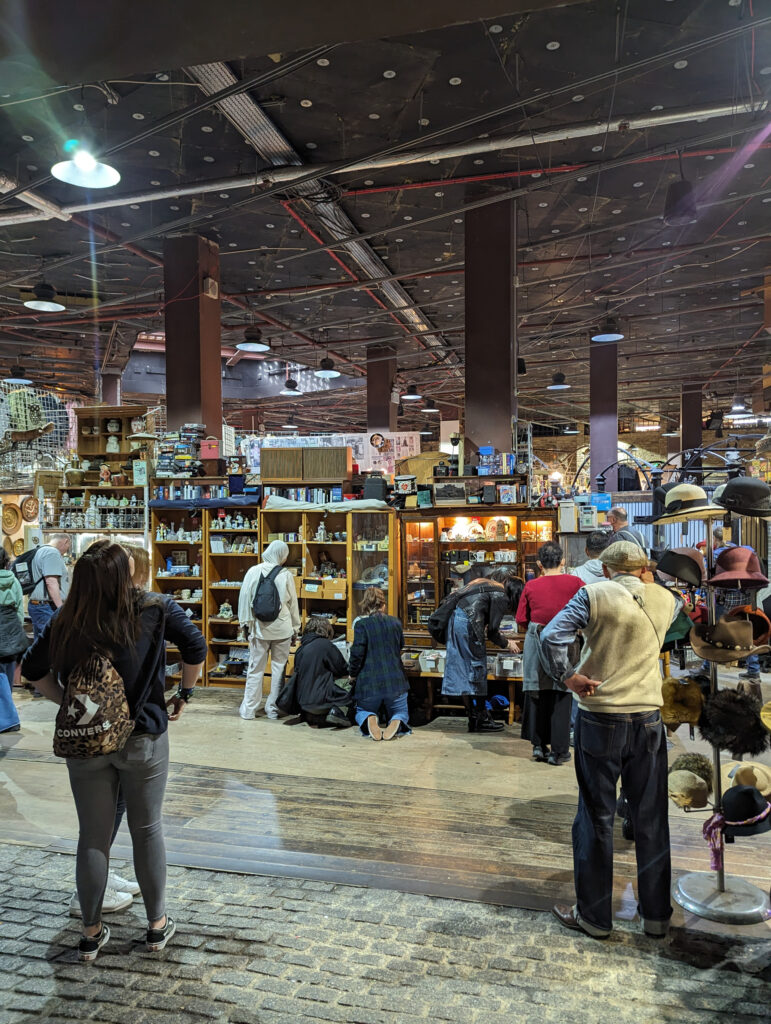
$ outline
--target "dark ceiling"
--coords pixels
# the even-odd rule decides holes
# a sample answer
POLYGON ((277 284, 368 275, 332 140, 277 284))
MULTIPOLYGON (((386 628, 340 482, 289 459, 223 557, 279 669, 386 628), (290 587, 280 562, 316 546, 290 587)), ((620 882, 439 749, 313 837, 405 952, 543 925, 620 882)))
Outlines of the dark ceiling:
MULTIPOLYGON (((770 361, 761 290, 769 262, 771 27, 760 2, 720 0, 603 0, 334 46, 304 62, 302 53, 276 53, 183 68, 184 54, 169 56, 166 68, 75 87, 16 89, 6 73, 0 104, 2 172, 56 205, 59 216, 41 221, 21 196, 0 200, 0 369, 20 361, 37 381, 92 400, 100 367, 131 364, 133 382, 160 342, 136 335, 163 330, 163 235, 198 229, 221 246, 226 393, 231 421, 283 423, 291 406, 275 395, 275 374, 316 364, 328 349, 352 378, 362 376, 368 346, 387 340, 397 345, 400 383, 416 382, 453 419, 462 400, 464 351, 463 209, 471 203, 515 195, 519 211, 518 329, 528 375, 520 380, 521 414, 546 425, 588 418, 588 336, 609 305, 621 318, 627 336, 620 347, 620 411, 623 416, 675 415, 682 381, 703 380, 710 404, 759 390, 763 360, 770 361), (123 176, 117 189, 92 194, 44 177, 67 138, 92 138, 100 153, 120 145, 110 160, 123 176), (662 220, 666 190, 680 176, 678 150, 684 174, 696 187, 700 211, 695 224, 668 228, 662 220), (138 142, 135 136, 229 83, 263 74, 272 78, 220 106, 209 106, 138 142), (31 314, 21 306, 22 293, 42 277, 70 297, 98 295, 97 312, 69 297, 66 314, 31 314), (274 343, 271 366, 243 373, 231 347, 251 321, 274 343), (297 166, 298 175, 320 168, 306 183, 272 182, 272 168, 297 166), (544 390, 555 370, 567 374, 570 391, 544 390), (345 167, 392 149, 375 169, 345 167), (71 212, 91 201, 116 205, 71 212)), ((360 386, 329 389, 290 403, 301 427, 364 427, 364 391, 360 386)), ((399 423, 409 429, 421 418, 413 412, 399 423)))

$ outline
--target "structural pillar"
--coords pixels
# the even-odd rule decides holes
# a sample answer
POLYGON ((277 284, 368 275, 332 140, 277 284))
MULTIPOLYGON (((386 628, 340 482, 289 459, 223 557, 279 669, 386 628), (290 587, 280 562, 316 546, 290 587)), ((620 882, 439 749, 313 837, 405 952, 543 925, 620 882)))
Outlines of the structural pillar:
POLYGON ((516 320, 516 203, 511 200, 470 211, 465 215, 465 437, 472 450, 490 445, 501 452, 511 451, 515 400, 517 356, 516 320))
POLYGON ((176 429, 186 422, 204 423, 207 434, 220 438, 222 423, 222 385, 219 250, 217 244, 196 234, 166 238, 164 245, 165 335, 167 419, 169 429, 176 429))
POLYGON ((619 459, 618 442, 618 390, 617 379, 618 347, 616 343, 590 342, 589 356, 590 450, 590 469, 592 490, 596 487, 596 477, 604 472, 606 493, 618 490, 618 477, 617 466, 609 467, 619 459))
MULTIPOLYGON (((681 426, 680 445, 684 452, 700 448, 702 444, 702 404, 703 392, 701 382, 689 382, 681 385, 680 419, 681 426)), ((683 455, 683 467, 687 466, 689 470, 695 470, 700 484, 700 477, 701 461, 700 457, 693 459, 683 455)))
POLYGON ((396 350, 392 345, 373 345, 367 349, 367 431, 379 431, 394 432, 397 428, 397 416, 398 406, 392 402, 392 392, 397 369, 396 350))
POLYGON ((103 404, 110 406, 118 406, 122 404, 121 391, 121 373, 118 371, 112 371, 104 370, 101 375, 101 399, 103 404))

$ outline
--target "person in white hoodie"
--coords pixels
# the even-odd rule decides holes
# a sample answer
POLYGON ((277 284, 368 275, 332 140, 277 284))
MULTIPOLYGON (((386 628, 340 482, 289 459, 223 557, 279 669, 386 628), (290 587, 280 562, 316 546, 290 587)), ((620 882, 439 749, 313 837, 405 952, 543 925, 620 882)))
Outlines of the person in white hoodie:
POLYGON ((599 557, 614 539, 614 534, 607 530, 595 530, 588 535, 585 546, 587 561, 578 567, 570 569, 570 573, 580 579, 587 585, 604 580, 603 565, 599 557))
POLYGON ((269 655, 271 662, 271 689, 265 705, 266 717, 276 720, 279 716, 276 703, 290 651, 293 636, 300 632, 301 622, 293 573, 286 569, 279 571, 274 580, 281 602, 279 614, 273 622, 261 622, 255 618, 252 608, 254 597, 259 581, 278 566, 283 566, 289 555, 289 547, 283 541, 272 541, 265 550, 262 562, 247 571, 240 591, 238 611, 239 622, 247 626, 250 652, 243 699, 239 711, 241 719, 252 720, 263 703, 263 678, 269 655))

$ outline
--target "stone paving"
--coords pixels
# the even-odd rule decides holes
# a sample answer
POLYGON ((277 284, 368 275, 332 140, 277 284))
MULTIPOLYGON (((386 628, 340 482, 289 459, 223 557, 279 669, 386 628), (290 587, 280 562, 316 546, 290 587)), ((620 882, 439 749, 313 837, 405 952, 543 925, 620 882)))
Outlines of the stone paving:
POLYGON ((177 868, 169 869, 169 906, 180 930, 163 953, 148 954, 141 943, 145 925, 140 901, 127 911, 109 918, 113 938, 95 963, 82 965, 75 960, 79 926, 67 913, 74 871, 74 857, 22 845, 0 844, 0 1024, 86 1020, 118 1024, 306 1024, 317 1021, 350 1024, 408 1024, 415 1021, 628 1024, 695 1024, 724 1019, 738 1024, 768 1020, 771 991, 771 943, 673 932, 665 943, 643 937, 637 923, 623 922, 604 943, 565 931, 550 915, 327 883, 177 868))

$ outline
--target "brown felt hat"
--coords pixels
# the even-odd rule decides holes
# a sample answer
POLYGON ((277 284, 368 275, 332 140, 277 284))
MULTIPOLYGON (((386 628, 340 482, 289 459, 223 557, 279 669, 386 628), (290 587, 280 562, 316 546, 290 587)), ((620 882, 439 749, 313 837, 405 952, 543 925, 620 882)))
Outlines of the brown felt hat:
POLYGON ((713 625, 705 624, 695 624, 690 631, 690 642, 694 651, 700 658, 717 663, 726 664, 754 654, 765 653, 771 649, 768 645, 755 645, 753 641, 753 625, 749 620, 731 619, 724 616, 713 625))

